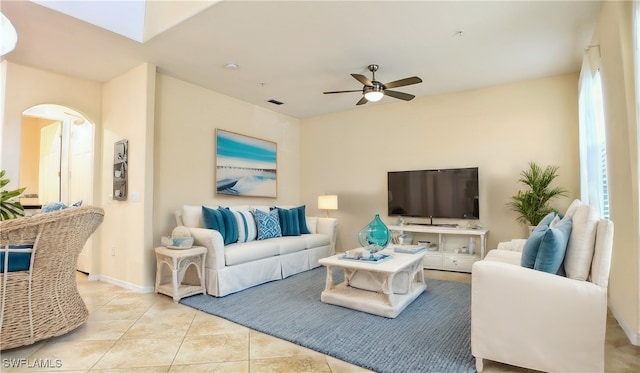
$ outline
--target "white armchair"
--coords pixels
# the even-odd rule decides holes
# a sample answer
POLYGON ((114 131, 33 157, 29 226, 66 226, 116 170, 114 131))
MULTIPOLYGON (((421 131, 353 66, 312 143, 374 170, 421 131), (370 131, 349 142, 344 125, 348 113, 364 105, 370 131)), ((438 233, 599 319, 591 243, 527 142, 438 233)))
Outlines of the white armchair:
POLYGON ((583 250, 589 256, 580 260, 587 264, 587 279, 578 279, 573 270, 565 277, 520 266, 524 239, 499 244, 498 249, 490 251, 484 260, 474 263, 472 270, 471 347, 478 372, 482 372, 484 359, 537 370, 557 372, 604 372, 604 346, 607 312, 607 291, 613 236, 613 224, 610 220, 584 219, 577 212, 564 261, 564 268, 570 269, 569 256, 579 255, 578 250, 583 250), (581 245, 585 250, 576 248, 581 245))

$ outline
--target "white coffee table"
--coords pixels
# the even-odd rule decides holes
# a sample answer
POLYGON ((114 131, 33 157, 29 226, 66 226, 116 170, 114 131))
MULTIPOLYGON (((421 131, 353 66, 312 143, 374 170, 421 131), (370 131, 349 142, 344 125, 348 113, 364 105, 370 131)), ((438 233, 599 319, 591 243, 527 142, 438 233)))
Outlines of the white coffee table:
POLYGON ((318 260, 320 264, 326 267, 327 273, 326 286, 321 295, 322 302, 341 306, 389 318, 394 318, 399 314, 426 289, 422 264, 425 251, 414 254, 395 253, 392 249, 386 249, 381 252, 393 256, 381 262, 372 262, 344 259, 344 253, 318 260), (340 283, 334 283, 333 270, 337 268, 344 270, 344 281, 340 283))

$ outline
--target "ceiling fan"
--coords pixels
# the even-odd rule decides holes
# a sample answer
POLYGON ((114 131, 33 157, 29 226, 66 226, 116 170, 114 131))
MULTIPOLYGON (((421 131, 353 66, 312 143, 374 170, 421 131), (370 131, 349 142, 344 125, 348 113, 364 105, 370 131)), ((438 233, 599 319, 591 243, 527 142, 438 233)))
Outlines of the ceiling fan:
POLYGON ((372 81, 360 74, 352 74, 350 75, 364 85, 362 89, 356 90, 349 90, 322 92, 325 94, 329 94, 355 92, 362 92, 363 96, 355 105, 363 105, 370 101, 379 101, 384 95, 407 101, 412 100, 415 96, 407 93, 390 90, 388 88, 395 88, 419 83, 423 82, 421 78, 415 76, 398 80, 384 84, 375 80, 375 73, 380 66, 372 64, 367 67, 372 73, 373 76, 372 81))

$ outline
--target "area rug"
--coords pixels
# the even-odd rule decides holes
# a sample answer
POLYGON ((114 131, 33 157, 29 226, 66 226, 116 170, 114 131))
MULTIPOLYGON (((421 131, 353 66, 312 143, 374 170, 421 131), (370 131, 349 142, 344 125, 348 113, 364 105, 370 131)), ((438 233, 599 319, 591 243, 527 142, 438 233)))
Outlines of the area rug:
POLYGON ((220 298, 207 295, 199 295, 181 299, 181 303, 248 327, 377 372, 474 372, 474 360, 470 351, 470 303, 471 291, 470 284, 431 279, 427 279, 427 289, 394 320, 320 302, 320 295, 325 286, 326 268, 319 268, 298 274, 283 280, 271 282, 220 298))

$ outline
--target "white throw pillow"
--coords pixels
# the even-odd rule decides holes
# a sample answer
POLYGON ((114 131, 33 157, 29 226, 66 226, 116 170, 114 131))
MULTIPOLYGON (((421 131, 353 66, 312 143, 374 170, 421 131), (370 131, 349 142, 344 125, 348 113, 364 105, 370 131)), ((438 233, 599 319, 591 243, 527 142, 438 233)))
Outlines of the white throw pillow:
POLYGON ((575 213, 580 206, 585 205, 579 199, 575 199, 570 205, 567 209, 564 215, 565 218, 572 218, 575 213))
MULTIPOLYGON (((184 226, 188 227, 203 228, 204 226, 202 219, 202 206, 200 205, 195 206, 191 205, 184 205, 182 211, 182 222, 184 226)), ((215 209, 218 207, 213 207, 211 208, 215 209)))
POLYGON ((575 211, 573 215, 573 228, 569 240, 565 257, 564 266, 567 277, 578 280, 586 280, 588 279, 593 257, 596 233, 597 225, 599 218, 596 209, 590 205, 581 205, 575 211))
POLYGON ((314 217, 306 216, 307 227, 309 231, 311 234, 315 234, 317 231, 316 227, 317 225, 317 217, 314 217))

